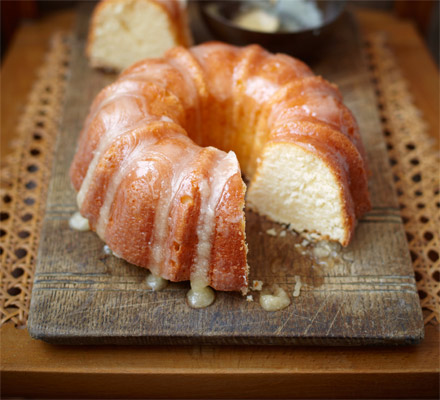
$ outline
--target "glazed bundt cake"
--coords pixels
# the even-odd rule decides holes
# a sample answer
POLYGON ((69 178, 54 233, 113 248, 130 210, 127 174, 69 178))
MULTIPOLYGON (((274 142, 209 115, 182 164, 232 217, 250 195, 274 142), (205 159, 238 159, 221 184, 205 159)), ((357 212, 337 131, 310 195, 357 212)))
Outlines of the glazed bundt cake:
POLYGON ((164 58, 144 60, 125 70, 116 82, 102 90, 94 101, 79 140, 79 147, 71 167, 71 179, 76 190, 81 214, 89 220, 90 225, 117 255, 171 281, 189 280, 201 287, 209 285, 218 290, 247 290, 247 275, 244 208, 245 186, 241 177, 241 169, 250 182, 247 194, 247 205, 254 210, 301 233, 312 233, 320 238, 339 242, 345 246, 351 239, 357 219, 370 208, 365 155, 355 118, 343 104, 338 88, 312 73, 305 64, 286 55, 269 53, 256 44, 241 48, 217 42, 211 42, 188 49, 177 47, 167 52, 164 58))
POLYGON ((144 58, 160 57, 169 49, 176 46, 190 46, 192 42, 187 16, 186 0, 101 0, 95 9, 91 20, 87 48, 87 54, 93 67, 119 71, 144 58))

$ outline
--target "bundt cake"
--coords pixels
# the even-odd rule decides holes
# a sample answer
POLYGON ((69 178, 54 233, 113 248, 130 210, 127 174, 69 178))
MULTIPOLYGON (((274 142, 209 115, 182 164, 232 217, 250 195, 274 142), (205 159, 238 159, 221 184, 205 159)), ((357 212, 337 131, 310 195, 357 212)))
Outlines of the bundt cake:
POLYGON ((144 58, 160 57, 169 49, 179 45, 189 47, 192 42, 187 16, 186 0, 101 0, 95 9, 91 20, 87 48, 87 54, 93 67, 119 71, 144 58))
POLYGON ((211 42, 188 49, 177 47, 167 52, 164 58, 144 60, 125 70, 115 82, 101 91, 94 101, 79 140, 79 145, 70 170, 81 214, 89 220, 90 225, 117 255, 171 281, 191 280, 193 285, 202 287, 208 285, 219 290, 247 290, 247 275, 244 208, 245 187, 239 166, 250 182, 247 194, 247 205, 254 210, 301 233, 308 233, 347 245, 352 237, 356 220, 370 208, 365 155, 355 118, 343 104, 338 88, 312 73, 304 63, 286 55, 269 53, 256 44, 241 48, 217 42, 211 42))

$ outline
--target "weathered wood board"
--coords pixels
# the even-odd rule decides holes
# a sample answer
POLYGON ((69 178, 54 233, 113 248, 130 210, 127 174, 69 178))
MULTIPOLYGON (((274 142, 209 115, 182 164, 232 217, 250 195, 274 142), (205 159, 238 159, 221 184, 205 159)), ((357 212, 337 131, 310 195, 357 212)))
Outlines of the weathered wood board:
POLYGON ((76 211, 75 194, 68 179, 68 168, 75 150, 77 138, 92 99, 101 88, 113 80, 114 76, 90 69, 84 56, 84 46, 88 21, 88 12, 80 13, 73 51, 71 73, 62 125, 56 152, 34 283, 28 328, 32 336, 52 343, 71 344, 301 344, 338 345, 379 344, 416 344, 423 338, 423 321, 409 254, 399 212, 372 88, 355 25, 350 18, 346 18, 318 63, 311 65, 315 71, 339 85, 347 103, 358 119, 372 170, 370 186, 373 204, 373 210, 360 221, 354 240, 344 252, 344 259, 332 267, 311 267, 311 261, 294 250, 295 236, 275 237, 267 235, 266 230, 280 227, 252 213, 247 213, 247 232, 251 278, 278 284, 291 294, 295 284, 294 276, 299 275, 304 284, 299 297, 294 298, 290 307, 278 312, 266 312, 258 305, 258 295, 254 294, 255 302, 247 302, 237 293, 217 293, 216 303, 205 309, 194 310, 187 306, 185 295, 189 287, 188 283, 171 284, 162 292, 151 292, 145 281, 148 272, 104 253, 103 244, 94 233, 73 231, 68 226, 69 217, 76 211))

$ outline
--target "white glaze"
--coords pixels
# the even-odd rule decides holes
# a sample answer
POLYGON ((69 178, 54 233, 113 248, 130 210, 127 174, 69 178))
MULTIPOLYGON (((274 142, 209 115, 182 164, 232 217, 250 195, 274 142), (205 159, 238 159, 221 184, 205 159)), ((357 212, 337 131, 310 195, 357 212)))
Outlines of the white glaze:
POLYGON ((140 71, 131 73, 121 78, 127 80, 146 81, 150 81, 154 83, 159 83, 165 87, 169 83, 164 78, 176 72, 181 76, 181 82, 185 84, 185 98, 179 98, 180 101, 188 107, 193 107, 196 105, 198 98, 198 93, 193 81, 188 75, 187 71, 176 63, 173 62, 173 59, 169 59, 167 64, 149 63, 147 68, 145 68, 140 71))
POLYGON ((167 122, 176 122, 174 121, 170 118, 166 116, 161 116, 160 121, 167 122))
POLYGON ((275 83, 268 80, 259 76, 254 76, 246 80, 246 84, 245 93, 246 95, 253 98, 257 103, 262 103, 266 102, 279 90, 280 86, 275 83))
POLYGON ((69 227, 75 230, 82 231, 86 231, 90 230, 89 223, 88 219, 84 218, 79 212, 75 212, 71 217, 69 220, 69 227))
POLYGON ((194 108, 195 112, 195 126, 196 132, 192 132, 192 137, 195 137, 197 143, 201 143, 202 133, 202 128, 203 126, 201 118, 201 112, 199 92, 196 80, 192 75, 197 75, 198 71, 193 72, 196 67, 192 65, 189 69, 184 62, 187 61, 187 57, 191 57, 191 63, 198 66, 198 64, 193 55, 188 52, 184 53, 179 53, 185 55, 185 61, 180 60, 179 58, 169 58, 168 60, 171 65, 179 72, 182 77, 182 82, 185 82, 187 90, 186 89, 187 96, 180 100, 184 103, 189 102, 191 108, 194 108))
POLYGON ((137 161, 143 158, 145 153, 154 140, 152 136, 147 139, 142 139, 132 150, 130 156, 124 157, 123 161, 120 164, 116 173, 112 175, 105 194, 105 198, 100 211, 96 227, 97 234, 103 239, 105 239, 105 233, 108 223, 110 211, 117 190, 123 179, 126 175, 133 167, 137 161))
POLYGON ((215 294, 213 290, 209 287, 194 288, 191 282, 192 288, 188 291, 186 296, 189 305, 193 308, 203 308, 207 307, 213 303, 215 299, 215 294))
POLYGON ((113 253, 109 246, 108 245, 104 245, 103 248, 103 250, 104 254, 109 255, 113 255, 113 253))
POLYGON ((271 290, 267 289, 261 293, 260 298, 260 304, 264 310, 269 311, 276 311, 281 310, 287 307, 290 303, 290 299, 288 295, 285 290, 280 287, 276 285, 271 290))
POLYGON ((112 92, 99 103, 95 104, 93 102, 90 113, 85 122, 83 130, 87 131, 92 123, 101 111, 104 112, 99 117, 105 124, 108 131, 108 124, 112 117, 119 116, 112 112, 109 114, 107 114, 103 111, 105 107, 121 97, 125 97, 128 99, 136 99, 141 100, 142 104, 146 104, 144 98, 136 92, 136 87, 134 86, 130 91, 128 87, 127 89, 126 81, 122 81, 124 84, 118 83, 113 92, 112 92))
MULTIPOLYGON (((146 121, 137 122, 133 124, 128 124, 124 126, 117 126, 110 130, 109 122, 103 116, 102 120, 106 128, 106 132, 101 137, 98 145, 94 152, 92 160, 88 167, 87 172, 77 196, 77 201, 79 209, 81 209, 82 205, 89 190, 98 164, 102 155, 109 146, 113 143, 116 138, 125 134, 140 126, 145 125, 146 121)), ((141 100, 141 104, 146 108, 146 103, 143 97, 133 95, 133 97, 141 100)), ((135 107, 129 106, 130 98, 124 99, 125 106, 128 110, 135 107)))
POLYGON ((147 278, 147 283, 153 291, 158 291, 162 290, 168 285, 168 281, 165 279, 152 273, 150 273, 147 278))
POLYGON ((194 152, 189 149, 195 149, 186 142, 190 140, 181 134, 175 141, 162 144, 157 150, 164 155, 168 155, 169 167, 172 174, 171 179, 165 182, 167 186, 161 188, 160 197, 156 209, 152 239, 152 256, 148 268, 157 275, 160 275, 160 270, 170 252, 165 252, 163 246, 169 232, 169 215, 170 209, 177 191, 183 181, 187 176, 192 166, 191 159, 195 157, 194 152))
POLYGON ((199 288, 206 286, 210 283, 208 277, 211 255, 212 241, 215 228, 215 210, 225 186, 229 179, 239 170, 238 161, 234 152, 229 152, 225 157, 219 160, 213 170, 209 182, 205 179, 201 179, 200 184, 200 189, 202 202, 200 210, 201 210, 198 222, 197 233, 198 238, 197 253, 194 267, 191 271, 191 281, 192 287, 199 288))

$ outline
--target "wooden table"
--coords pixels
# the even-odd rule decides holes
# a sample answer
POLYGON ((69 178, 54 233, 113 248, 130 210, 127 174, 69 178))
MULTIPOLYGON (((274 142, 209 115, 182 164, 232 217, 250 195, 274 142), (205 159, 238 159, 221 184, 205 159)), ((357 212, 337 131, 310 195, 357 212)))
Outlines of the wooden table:
MULTIPOLYGON (((11 323, 1 327, 2 396, 63 397, 183 397, 314 398, 420 398, 439 397, 439 327, 426 326, 425 341, 417 347, 347 348, 263 347, 164 346, 132 347, 59 347, 32 340, 26 331, 15 329, 11 323)), ((71 28, 74 18, 74 11, 65 11, 24 26, 18 31, 2 65, 2 84, 1 157, 5 156, 9 150, 7 143, 14 137, 16 124, 26 103, 26 98, 48 45, 48 39, 55 30, 71 28)), ((383 30, 389 32, 389 42, 409 83, 416 104, 423 112, 432 136, 437 139, 439 128, 439 78, 438 71, 423 42, 411 24, 384 13, 360 10, 356 13, 364 32, 383 30)))

